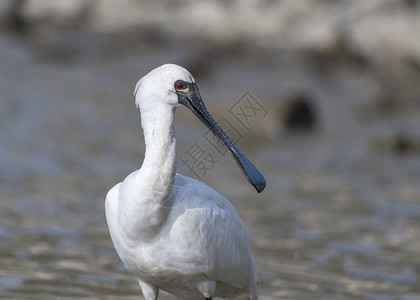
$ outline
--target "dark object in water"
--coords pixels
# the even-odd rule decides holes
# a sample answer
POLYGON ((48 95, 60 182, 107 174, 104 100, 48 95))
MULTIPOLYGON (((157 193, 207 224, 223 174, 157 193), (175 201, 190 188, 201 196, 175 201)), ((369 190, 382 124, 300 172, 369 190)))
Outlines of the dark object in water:
POLYGON ((295 131, 306 132, 314 130, 316 126, 317 120, 315 111, 313 103, 307 95, 297 95, 291 99, 290 103, 286 109, 285 114, 284 123, 286 131, 295 131))
POLYGON ((412 153, 416 152, 418 149, 415 142, 404 134, 397 134, 392 142, 392 148, 395 153, 401 155, 412 153))
POLYGON ((404 1, 406 6, 410 9, 417 9, 419 5, 419 0, 406 0, 404 1))
POLYGON ((12 0, 9 5, 8 24, 11 30, 12 30, 17 33, 22 33, 26 31, 28 25, 22 13, 26 0, 12 0))

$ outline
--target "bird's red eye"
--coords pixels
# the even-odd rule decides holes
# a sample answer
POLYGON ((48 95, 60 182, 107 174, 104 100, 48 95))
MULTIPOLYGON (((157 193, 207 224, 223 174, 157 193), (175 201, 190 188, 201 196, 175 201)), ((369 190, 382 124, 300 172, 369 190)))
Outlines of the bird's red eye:
POLYGON ((178 89, 182 89, 184 87, 183 83, 179 82, 177 83, 176 84, 176 88, 178 89))

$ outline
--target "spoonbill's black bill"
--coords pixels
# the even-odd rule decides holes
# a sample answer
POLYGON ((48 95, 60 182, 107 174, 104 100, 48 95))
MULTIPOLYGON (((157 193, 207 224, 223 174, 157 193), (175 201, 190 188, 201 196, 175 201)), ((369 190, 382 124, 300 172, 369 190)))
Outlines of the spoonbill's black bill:
POLYGON ((265 179, 258 170, 239 149, 217 123, 210 114, 201 98, 198 88, 195 84, 181 81, 177 81, 175 85, 180 103, 184 105, 189 109, 212 131, 214 135, 218 137, 229 150, 232 154, 246 178, 255 188, 259 193, 263 191, 266 185, 265 179))

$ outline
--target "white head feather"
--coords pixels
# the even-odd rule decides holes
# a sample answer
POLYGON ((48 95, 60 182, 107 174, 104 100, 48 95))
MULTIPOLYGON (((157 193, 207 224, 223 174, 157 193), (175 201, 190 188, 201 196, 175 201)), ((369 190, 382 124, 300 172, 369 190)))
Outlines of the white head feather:
POLYGON ((161 100, 169 104, 176 105, 178 104, 177 95, 173 84, 178 80, 182 80, 191 83, 195 81, 190 72, 181 66, 174 64, 165 64, 154 69, 140 79, 137 83, 134 92, 136 106, 140 107, 142 102, 153 102, 161 100))

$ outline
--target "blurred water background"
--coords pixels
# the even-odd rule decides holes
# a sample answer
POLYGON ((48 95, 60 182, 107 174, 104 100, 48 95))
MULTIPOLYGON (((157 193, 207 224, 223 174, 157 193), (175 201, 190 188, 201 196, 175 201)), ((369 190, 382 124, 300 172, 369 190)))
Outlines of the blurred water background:
MULTIPOLYGON (((203 126, 184 108, 177 109, 176 126, 178 141, 179 173, 199 178, 223 194, 233 203, 246 225, 260 275, 260 299, 319 299, 420 300, 420 0, 333 1, 329 0, 298 1, 292 0, 201 1, 77 0, 1 0, 0 8, 0 299, 142 299, 137 282, 125 269, 113 249, 104 217, 104 199, 108 190, 140 166, 145 152, 139 119, 132 94, 136 81, 154 67, 169 62, 181 64, 193 73, 208 108, 266 177, 268 186, 260 196, 245 181, 233 160, 217 149, 203 126), (213 160, 193 160, 191 153, 195 146, 213 160)), ((163 300, 172 297, 161 293, 163 300)))

